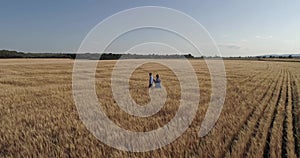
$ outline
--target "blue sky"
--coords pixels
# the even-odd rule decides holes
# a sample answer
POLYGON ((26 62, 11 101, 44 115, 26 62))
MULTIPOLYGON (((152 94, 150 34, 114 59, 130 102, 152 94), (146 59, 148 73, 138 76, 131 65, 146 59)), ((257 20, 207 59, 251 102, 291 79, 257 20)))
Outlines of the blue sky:
POLYGON ((267 0, 263 1, 257 0, 246 1, 234 0, 209 0, 205 1, 195 0, 186 1, 178 0, 95 0, 48 0, 2 0, 0 3, 0 49, 5 49, 29 52, 76 52, 81 42, 90 30, 105 18, 122 10, 140 6, 160 6, 172 8, 187 13, 198 21, 208 30, 219 47, 223 56, 241 56, 278 53, 280 54, 300 52, 300 1, 296 0, 285 1, 275 0, 267 0))

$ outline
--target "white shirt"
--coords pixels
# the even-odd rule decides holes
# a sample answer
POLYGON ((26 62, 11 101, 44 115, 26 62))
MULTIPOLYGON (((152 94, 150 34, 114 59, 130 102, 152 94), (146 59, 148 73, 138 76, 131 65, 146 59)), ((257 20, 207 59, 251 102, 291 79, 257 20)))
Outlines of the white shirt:
POLYGON ((149 84, 153 84, 153 76, 150 76, 149 84))

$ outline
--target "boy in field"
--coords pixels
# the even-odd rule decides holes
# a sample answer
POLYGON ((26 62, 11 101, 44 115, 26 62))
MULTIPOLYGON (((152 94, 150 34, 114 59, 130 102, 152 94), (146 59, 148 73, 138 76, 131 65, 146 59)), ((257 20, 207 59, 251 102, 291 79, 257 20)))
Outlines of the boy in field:
POLYGON ((151 88, 153 85, 154 80, 151 72, 149 74, 149 87, 147 88, 151 88))

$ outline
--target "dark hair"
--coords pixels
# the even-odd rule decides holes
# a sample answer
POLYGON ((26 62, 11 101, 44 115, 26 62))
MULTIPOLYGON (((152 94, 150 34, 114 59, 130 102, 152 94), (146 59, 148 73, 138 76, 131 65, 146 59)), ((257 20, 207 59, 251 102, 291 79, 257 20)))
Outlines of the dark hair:
POLYGON ((159 74, 156 74, 156 78, 159 78, 159 74))
POLYGON ((153 73, 149 73, 149 76, 153 75, 151 74, 153 73))

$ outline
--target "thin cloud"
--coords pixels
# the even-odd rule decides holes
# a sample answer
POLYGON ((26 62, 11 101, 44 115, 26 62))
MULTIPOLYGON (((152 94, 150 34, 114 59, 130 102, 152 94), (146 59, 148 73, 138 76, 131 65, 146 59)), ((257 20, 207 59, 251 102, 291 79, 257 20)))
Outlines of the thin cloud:
POLYGON ((221 48, 234 49, 236 50, 241 49, 241 46, 237 44, 219 44, 218 46, 221 48))
POLYGON ((268 36, 262 36, 259 35, 255 36, 255 38, 260 39, 270 39, 274 37, 270 35, 268 36))

